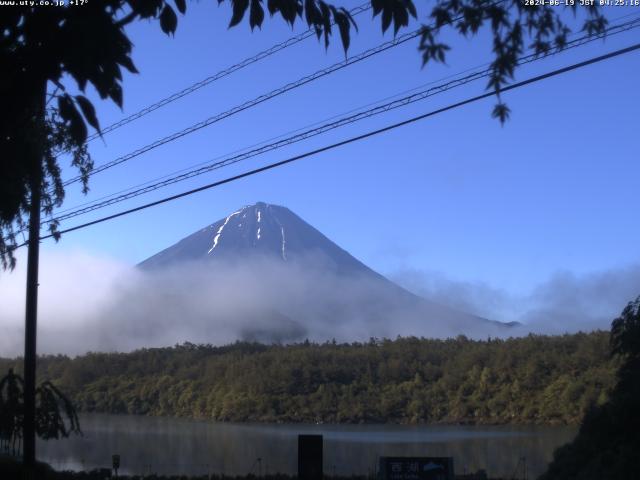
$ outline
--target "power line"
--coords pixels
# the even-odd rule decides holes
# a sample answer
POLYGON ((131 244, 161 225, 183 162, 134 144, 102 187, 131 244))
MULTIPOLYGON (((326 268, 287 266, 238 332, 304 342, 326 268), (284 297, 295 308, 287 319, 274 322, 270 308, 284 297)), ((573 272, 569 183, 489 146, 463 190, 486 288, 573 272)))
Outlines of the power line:
MULTIPOLYGON (((109 169, 132 159, 142 154, 220 121, 248 109, 309 83, 380 53, 405 43, 421 34, 422 28, 409 32, 370 49, 364 51, 359 54, 308 75, 232 108, 228 110, 215 115, 175 133, 171 134, 93 169, 88 175, 91 176, 109 169)), ((62 183, 65 187, 81 180, 83 176, 77 176, 62 183)))
POLYGON ((350 114, 371 106, 380 104, 381 102, 396 98, 448 79, 453 78, 459 75, 473 71, 481 67, 486 67, 490 63, 485 64, 466 69, 455 74, 448 75, 413 88, 358 107, 306 125, 252 144, 246 147, 240 148, 209 160, 199 162, 178 170, 117 191, 76 205, 59 210, 55 214, 61 214, 103 201, 151 184, 158 181, 170 178, 203 166, 208 166, 213 162, 243 152, 265 145, 287 136, 324 123, 325 122, 339 118, 343 115, 350 114))
MULTIPOLYGON (((421 35, 424 26, 405 34, 348 58, 344 62, 339 62, 283 86, 268 93, 264 94, 226 111, 213 116, 180 131, 174 133, 93 169, 88 175, 91 176, 111 168, 165 144, 218 122, 235 114, 257 105, 318 79, 402 44, 421 35)), ((64 187, 82 180, 83 176, 78 176, 63 182, 64 187)), ((442 26, 448 25, 464 18, 464 13, 451 19, 442 26)), ((506 0, 499 0, 492 4, 498 5, 506 0)))
MULTIPOLYGON (((141 183, 76 205, 72 207, 68 207, 57 211, 58 214, 62 214, 115 197, 158 181, 172 177, 202 166, 207 165, 226 156, 245 151, 284 137, 293 133, 299 132, 327 121, 332 120, 370 106, 377 105, 384 101, 396 98, 406 94, 434 84, 490 65, 490 63, 485 63, 441 78, 399 93, 362 106, 325 119, 253 144, 207 161, 201 162, 141 183)), ((589 41, 612 36, 637 27, 638 18, 625 23, 612 26, 592 36, 588 35, 569 42, 562 48, 556 47, 553 52, 545 54, 541 58, 564 51, 574 47, 575 43, 585 39, 589 41)), ((612 22, 639 16, 635 12, 613 18, 612 22)))
MULTIPOLYGON (((76 205, 59 210, 55 213, 61 214, 103 201, 151 184, 192 170, 209 164, 220 159, 264 145, 287 136, 338 118, 342 115, 346 115, 391 99, 395 99, 403 95, 417 91, 427 86, 435 84, 484 67, 488 67, 491 63, 486 63, 469 68, 454 74, 448 75, 413 88, 358 107, 350 110, 287 132, 258 142, 246 147, 238 149, 210 160, 199 162, 178 170, 120 190, 76 205)), ((637 27, 637 25, 632 26, 620 31, 611 31, 614 29, 625 27, 632 23, 636 24, 637 20, 608 28, 603 32, 598 33, 592 36, 587 35, 581 38, 594 39, 604 38, 606 36, 612 36, 626 30, 637 27)), ((550 55, 558 53, 562 50, 567 50, 573 47, 574 41, 572 41, 560 50, 557 46, 552 53, 545 54, 540 58, 545 58, 550 55)), ((636 13, 631 13, 612 19, 616 21, 639 15, 636 13)))
MULTIPOLYGON (((291 37, 260 52, 210 76, 160 100, 102 129, 100 134, 104 135, 147 115, 148 114, 200 89, 208 85, 250 65, 256 63, 300 42, 315 35, 315 28, 310 28, 304 32, 291 37)), ((352 17, 371 9, 371 4, 368 2, 351 9, 349 12, 352 17)), ((87 137, 87 143, 102 136, 97 132, 87 137)))
MULTIPOLYGON (((208 162, 201 162, 202 167, 190 170, 186 169, 144 183, 59 212, 64 214, 48 219, 45 223, 59 222, 142 195, 166 186, 183 181, 238 162, 312 137, 357 121, 410 104, 487 76, 491 70, 486 70, 473 73, 464 77, 459 77, 450 82, 393 101, 330 123, 305 131, 301 128, 293 131, 302 133, 282 139, 283 135, 274 138, 281 140, 272 143, 262 142, 252 146, 263 145, 259 148, 238 150, 243 153, 230 157, 214 163, 208 162)), ((562 48, 557 47, 552 51, 542 55, 531 54, 518 59, 518 65, 528 63, 546 58, 557 53, 581 46, 606 36, 612 36, 638 27, 639 17, 621 24, 613 25, 597 35, 586 35, 570 41, 562 48)), ((629 14, 618 18, 624 19, 638 14, 629 14)), ((437 81, 433 81, 423 86, 432 85, 437 81)), ((461 73, 473 71, 475 69, 468 69, 461 73)), ((406 92, 415 92, 419 87, 406 92)), ((330 119, 340 118, 337 114, 330 119)), ((397 98, 398 94, 387 98, 397 98)), ((444 79, 456 77, 449 75, 444 79)), ((322 122, 318 122, 311 125, 317 125, 322 122)))
MULTIPOLYGON (((55 234, 50 234, 40 237, 39 240, 43 240, 98 224, 165 203, 251 176, 324 152, 405 126, 430 117, 494 96, 496 92, 492 91, 466 99, 461 101, 394 124, 359 135, 273 163, 193 189, 152 202, 62 230, 55 234)), ((561 68, 503 87, 500 92, 503 93, 600 62, 640 49, 640 42, 634 45, 561 68)), ((3 255, 29 243, 27 242, 3 251, 3 255)))
MULTIPOLYGON (((246 109, 305 84, 365 59, 376 54, 401 44, 421 34, 422 28, 395 38, 391 41, 383 43, 356 56, 335 64, 328 68, 293 82, 271 92, 263 95, 223 113, 205 120, 188 128, 161 139, 126 155, 116 159, 92 170, 88 175, 88 177, 136 157, 146 152, 184 136, 246 109)), ((77 176, 62 183, 63 187, 77 182, 83 179, 83 176, 77 176)), ((463 18, 465 15, 459 15, 443 25, 448 25, 463 18)), ((498 5, 506 0, 496 0, 492 5, 498 5)))
MULTIPOLYGON (((94 201, 74 209, 69 209, 64 213, 46 221, 46 223, 59 222, 125 201, 150 192, 239 162, 307 139, 337 128, 426 99, 432 96, 486 77, 491 73, 491 69, 485 69, 415 93, 349 116, 306 130, 296 134, 226 158, 185 172, 177 175, 167 175, 155 183, 148 182, 138 188, 134 187, 127 192, 120 195, 112 195, 101 201, 94 201)), ((517 62, 518 66, 544 59, 552 55, 585 45, 607 35, 621 33, 640 26, 640 18, 622 24, 610 27, 599 36, 592 36, 586 35, 569 42, 562 48, 558 47, 545 55, 531 54, 521 58, 517 62)))

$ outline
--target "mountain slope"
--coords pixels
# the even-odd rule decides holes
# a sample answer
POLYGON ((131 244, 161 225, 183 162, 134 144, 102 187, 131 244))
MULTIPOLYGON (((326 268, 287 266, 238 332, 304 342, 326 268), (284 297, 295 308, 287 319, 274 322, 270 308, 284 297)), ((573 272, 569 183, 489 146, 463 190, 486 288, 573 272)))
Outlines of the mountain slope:
POLYGON ((191 276, 189 268, 197 269, 200 280, 191 288, 204 288, 205 282, 218 290, 231 288, 234 293, 226 296, 230 304, 224 310, 235 322, 245 324, 241 338, 259 340, 297 340, 306 336, 320 340, 341 336, 343 340, 368 338, 372 336, 420 335, 441 337, 462 334, 477 336, 495 335, 508 326, 449 308, 410 293, 368 267, 285 207, 260 202, 233 212, 226 217, 196 232, 139 264, 142 270, 152 275, 180 268, 180 282, 191 276), (287 324, 286 334, 277 326, 287 324))
POLYGON ((140 263, 141 268, 148 270, 166 267, 190 261, 214 260, 237 261, 244 257, 258 255, 286 262, 306 262, 312 257, 318 257, 327 262, 325 266, 341 274, 367 274, 382 277, 334 243, 320 232, 285 207, 259 202, 235 211, 226 217, 198 231, 166 249, 140 263))

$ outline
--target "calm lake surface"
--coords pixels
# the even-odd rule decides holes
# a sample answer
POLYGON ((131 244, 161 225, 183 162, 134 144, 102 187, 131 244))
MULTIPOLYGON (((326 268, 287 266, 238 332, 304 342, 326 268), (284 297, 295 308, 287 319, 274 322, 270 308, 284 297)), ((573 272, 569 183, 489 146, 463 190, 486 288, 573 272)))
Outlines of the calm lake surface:
POLYGON ((197 474, 216 473, 239 475, 278 472, 292 474, 297 473, 297 435, 307 433, 324 434, 324 467, 327 474, 345 475, 370 473, 375 470, 378 456, 453 456, 456 473, 486 469, 490 476, 512 476, 521 457, 525 457, 529 479, 543 472, 555 448, 571 440, 577 431, 575 427, 513 427, 358 425, 236 424, 182 419, 119 415, 92 414, 80 416, 84 436, 38 443, 38 457, 58 468, 79 470, 111 466, 111 454, 121 455, 121 474, 197 474))

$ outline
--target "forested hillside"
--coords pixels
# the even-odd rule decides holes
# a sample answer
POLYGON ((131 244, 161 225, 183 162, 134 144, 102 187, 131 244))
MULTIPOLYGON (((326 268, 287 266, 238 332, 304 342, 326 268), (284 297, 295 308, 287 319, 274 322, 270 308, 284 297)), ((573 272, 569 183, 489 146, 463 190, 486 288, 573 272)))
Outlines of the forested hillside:
MULTIPOLYGON (((326 343, 322 344, 305 343, 286 346, 239 343, 221 347, 187 344, 166 348, 145 349, 129 353, 91 353, 80 357, 44 356, 38 361, 40 379, 50 379, 71 397, 81 411, 194 417, 228 421, 303 422, 387 422, 410 423, 428 422, 577 424, 590 405, 603 403, 615 382, 616 363, 609 355, 608 332, 558 336, 531 336, 506 340, 473 341, 463 337, 446 340, 403 338, 347 344, 326 343)), ((0 367, 5 373, 10 366, 21 372, 21 360, 0 359, 0 367)))

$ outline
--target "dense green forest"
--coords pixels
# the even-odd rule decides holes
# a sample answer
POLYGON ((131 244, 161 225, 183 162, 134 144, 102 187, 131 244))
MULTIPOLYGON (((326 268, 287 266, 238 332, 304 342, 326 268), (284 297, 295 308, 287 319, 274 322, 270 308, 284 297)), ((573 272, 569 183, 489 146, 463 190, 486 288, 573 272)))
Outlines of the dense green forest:
MULTIPOLYGON (((558 336, 542 336, 476 341, 461 337, 446 340, 405 338, 346 344, 329 343, 317 344, 307 342, 284 346, 241 342, 221 347, 188 343, 169 348, 144 349, 128 353, 91 353, 73 358, 61 355, 39 357, 39 379, 52 381, 72 399, 80 411, 193 417, 229 421, 302 422, 493 423, 578 424, 590 406, 603 404, 615 383, 616 361, 609 353, 609 336, 607 331, 558 336)), ((21 359, 0 359, 0 372, 12 367, 21 372, 21 359)))

